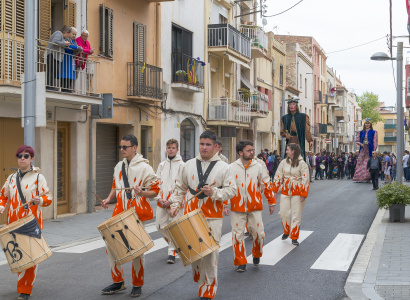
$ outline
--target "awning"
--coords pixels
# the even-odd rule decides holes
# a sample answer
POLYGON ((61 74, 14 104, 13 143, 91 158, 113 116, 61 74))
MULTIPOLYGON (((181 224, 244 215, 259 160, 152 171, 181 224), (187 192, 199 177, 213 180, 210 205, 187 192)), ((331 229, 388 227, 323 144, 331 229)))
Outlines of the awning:
POLYGON ((235 58, 232 56, 228 54, 227 53, 228 60, 241 65, 248 69, 250 69, 250 66, 244 62, 240 61, 240 60, 235 58))
POLYGON ((257 90, 255 88, 251 83, 244 73, 241 72, 241 82, 245 84, 244 85, 248 88, 249 88, 250 91, 256 92, 257 90))

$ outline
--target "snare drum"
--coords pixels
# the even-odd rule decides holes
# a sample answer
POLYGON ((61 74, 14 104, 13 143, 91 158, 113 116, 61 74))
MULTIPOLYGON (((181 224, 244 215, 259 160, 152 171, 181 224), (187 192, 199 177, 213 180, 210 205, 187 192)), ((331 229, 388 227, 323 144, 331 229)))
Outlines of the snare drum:
POLYGON ((220 246, 215 240, 211 230, 207 223, 203 213, 201 209, 197 209, 175 220, 165 227, 164 229, 174 244, 184 266, 186 266, 196 261, 217 250, 220 246))
POLYGON ((154 243, 149 235, 146 231, 142 223, 137 216, 134 208, 131 208, 115 216, 98 226, 98 228, 107 246, 113 255, 116 263, 123 264, 141 255, 153 247, 154 243))
POLYGON ((42 234, 40 238, 18 233, 14 231, 21 231, 22 227, 31 222, 36 218, 31 214, 14 222, 0 229, 0 242, 11 270, 14 273, 21 272, 40 263, 52 255, 51 250, 47 244, 42 234))

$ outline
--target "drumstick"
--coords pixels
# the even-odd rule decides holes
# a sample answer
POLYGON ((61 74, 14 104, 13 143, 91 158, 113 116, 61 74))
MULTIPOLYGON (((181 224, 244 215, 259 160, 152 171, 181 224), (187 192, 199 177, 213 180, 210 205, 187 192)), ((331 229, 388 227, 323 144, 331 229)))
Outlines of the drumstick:
MULTIPOLYGON (((115 188, 115 190, 132 190, 135 188, 115 188)), ((142 189, 149 189, 152 187, 139 187, 142 189)))
MULTIPOLYGON (((32 203, 34 203, 34 200, 29 200, 31 201, 25 202, 27 203, 21 206, 18 206, 18 207, 12 210, 13 211, 20 209, 20 208, 32 203)), ((44 192, 46 193, 43 193, 37 196, 40 197, 41 197, 47 194, 49 192, 44 192)))
MULTIPOLYGON (((189 199, 183 202, 182 205, 184 205, 190 201, 194 199, 202 193, 204 192, 202 190, 200 191, 189 199)), ((212 186, 216 184, 216 182, 213 183, 208 185, 208 186, 212 186)), ((175 209, 177 210, 177 214, 180 208, 175 209)))
POLYGON ((101 200, 101 199, 96 193, 92 192, 101 203, 103 204, 103 200, 101 200))

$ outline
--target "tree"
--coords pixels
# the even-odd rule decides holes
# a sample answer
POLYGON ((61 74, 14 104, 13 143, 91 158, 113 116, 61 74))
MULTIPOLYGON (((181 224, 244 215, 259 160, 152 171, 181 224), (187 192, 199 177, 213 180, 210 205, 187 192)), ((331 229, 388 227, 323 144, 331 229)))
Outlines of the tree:
POLYGON ((365 119, 370 118, 370 119, 373 125, 379 122, 383 122, 385 121, 382 117, 380 113, 377 109, 378 108, 380 104, 378 99, 378 95, 375 94, 371 92, 366 92, 361 96, 357 98, 359 106, 361 107, 363 111, 362 114, 362 118, 365 119))

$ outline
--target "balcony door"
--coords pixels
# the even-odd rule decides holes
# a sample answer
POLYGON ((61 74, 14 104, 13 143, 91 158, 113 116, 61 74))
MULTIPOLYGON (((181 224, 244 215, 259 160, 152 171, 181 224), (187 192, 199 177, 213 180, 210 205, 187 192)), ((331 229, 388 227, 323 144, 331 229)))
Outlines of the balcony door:
POLYGON ((57 130, 57 215, 65 214, 70 212, 70 190, 69 186, 70 182, 69 175, 70 177, 70 159, 69 144, 70 138, 69 134, 70 128, 69 123, 59 122, 57 130))
POLYGON ((189 31, 179 26, 172 24, 172 76, 173 82, 180 81, 187 81, 187 75, 184 75, 183 78, 178 78, 176 74, 177 71, 182 70, 188 73, 188 63, 192 57, 192 32, 189 31))

